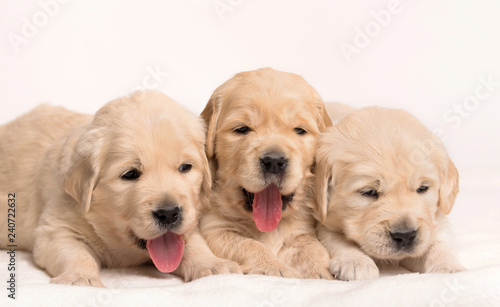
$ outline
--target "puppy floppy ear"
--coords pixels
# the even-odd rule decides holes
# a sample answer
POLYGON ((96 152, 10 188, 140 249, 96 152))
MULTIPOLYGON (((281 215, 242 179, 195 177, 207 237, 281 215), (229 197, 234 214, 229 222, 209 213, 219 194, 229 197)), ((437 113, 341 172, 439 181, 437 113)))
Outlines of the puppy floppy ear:
POLYGON ((321 109, 322 116, 320 122, 320 131, 324 132, 327 128, 332 126, 333 124, 328 114, 324 105, 323 103, 321 109))
POLYGON ((317 92, 314 94, 317 105, 318 110, 319 108, 318 125, 320 132, 324 132, 329 127, 333 125, 331 120, 328 114, 326 109, 325 104, 319 94, 317 92))
POLYGON ((211 193, 212 185, 212 179, 211 172, 208 160, 204 151, 201 151, 200 156, 201 156, 203 180, 200 192, 200 198, 202 201, 203 206, 208 205, 208 201, 210 193, 211 193))
POLYGON ((101 131, 97 129, 88 131, 86 128, 76 142, 68 142, 64 149, 69 157, 69 166, 64 177, 64 190, 77 201, 82 207, 83 215, 89 211, 92 198, 92 192, 97 184, 100 168, 100 163, 99 161, 102 144, 101 131))
POLYGON ((323 224, 325 221, 327 216, 329 200, 329 195, 332 191, 334 185, 333 170, 333 164, 329 156, 326 143, 324 144, 320 141, 318 144, 319 147, 316 154, 316 158, 314 170, 315 176, 315 187, 314 192, 317 212, 319 221, 323 224))
POLYGON ((459 174, 457 169, 454 164, 449 157, 446 157, 447 163, 441 170, 441 185, 439 191, 439 200, 438 204, 441 210, 445 215, 449 214, 454 204, 457 195, 459 191, 459 174))
POLYGON ((219 116, 220 108, 220 101, 222 93, 222 86, 221 86, 215 90, 208 102, 205 108, 200 115, 205 121, 207 125, 206 151, 206 156, 210 159, 214 158, 215 154, 216 138, 217 125, 219 116))

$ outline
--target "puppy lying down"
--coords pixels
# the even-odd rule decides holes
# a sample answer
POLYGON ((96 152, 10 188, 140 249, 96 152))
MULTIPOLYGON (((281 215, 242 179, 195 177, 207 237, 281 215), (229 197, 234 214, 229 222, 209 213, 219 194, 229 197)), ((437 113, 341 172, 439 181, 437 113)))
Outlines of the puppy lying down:
POLYGON ((253 71, 239 73, 215 90, 202 115, 208 124, 207 150, 215 180, 208 212, 200 219, 200 229, 208 244, 217 256, 233 260, 242 266, 243 272, 247 274, 259 274, 301 278, 333 278, 328 270, 328 253, 317 239, 313 214, 314 203, 311 186, 314 182, 311 171, 317 137, 331 123, 325 111, 323 102, 315 90, 300 76, 274 70, 269 67, 253 71))
MULTIPOLYGON (((33 251, 35 262, 53 277, 52 282, 65 284, 102 286, 99 276, 99 268, 137 266, 151 260, 161 272, 173 272, 187 280, 220 273, 241 272, 237 264, 214 256, 197 230, 198 212, 211 189, 211 177, 204 151, 205 141, 204 122, 161 93, 153 92, 137 92, 131 95, 109 102, 93 116, 79 114, 62 108, 43 105, 0 128, 0 159, 3 169, 0 173, 0 193, 7 200, 7 193, 16 193, 16 243, 18 248, 33 251)), ((7 239, 6 218, 0 221, 0 236, 7 239)), ((1 212, 7 212, 7 202, 1 202, 1 212)), ((3 239, 0 248, 5 248, 7 243, 3 239)))
POLYGON ((376 262, 398 263, 411 271, 424 272, 458 272, 464 269, 448 246, 451 238, 447 234, 447 221, 445 216, 450 212, 458 192, 458 173, 440 141, 414 117, 405 111, 373 107, 356 110, 320 136, 317 149, 316 190, 319 218, 322 224, 318 226, 318 237, 328 250, 331 258, 330 267, 332 273, 340 280, 368 279, 378 277, 379 273, 376 262))

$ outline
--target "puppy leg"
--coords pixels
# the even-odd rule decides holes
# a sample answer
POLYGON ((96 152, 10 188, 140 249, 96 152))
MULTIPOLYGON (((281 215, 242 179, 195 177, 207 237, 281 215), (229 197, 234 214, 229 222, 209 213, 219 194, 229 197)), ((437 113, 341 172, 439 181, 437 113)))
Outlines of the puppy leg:
POLYGON ((186 236, 186 243, 184 255, 181 263, 179 267, 176 271, 176 275, 183 277, 186 282, 204 277, 206 276, 219 274, 242 273, 240 266, 236 263, 232 261, 216 257, 212 252, 197 229, 186 236))
POLYGON ((104 287, 99 278, 100 263, 87 244, 74 235, 76 234, 65 228, 59 228, 57 229, 52 226, 40 226, 35 230, 36 236, 33 254, 36 264, 45 269, 54 278, 50 279, 52 283, 85 286, 104 287))
POLYGON ((291 278, 303 278, 297 270, 283 262, 268 249, 265 245, 258 241, 240 236, 235 234, 226 234, 228 238, 232 237, 233 242, 237 242, 236 244, 232 244, 233 246, 231 251, 225 253, 230 259, 234 259, 241 264, 244 274, 252 274, 276 276, 291 278))
POLYGON ((360 280, 373 279, 379 277, 379 270, 374 261, 354 244, 346 239, 343 234, 336 233, 329 231, 324 225, 318 225, 318 237, 321 243, 325 246, 329 253, 331 259, 330 262, 330 271, 338 280, 360 280))
POLYGON ((235 233, 225 232, 220 234, 221 240, 218 242, 212 241, 212 246, 218 246, 213 249, 218 251, 220 256, 226 258, 234 260, 241 265, 244 274, 251 274, 278 276, 292 278, 302 278, 301 274, 295 269, 289 266, 283 262, 276 256, 264 245, 262 243, 250 238, 243 237, 235 233))
POLYGON ((212 226, 203 226, 203 221, 214 219, 214 216, 206 215, 202 220, 201 229, 206 241, 216 256, 234 261, 240 265, 244 274, 253 274, 277 276, 293 278, 301 278, 301 274, 296 270, 286 264, 273 254, 270 249, 260 242, 256 240, 246 237, 236 230, 232 230, 230 225, 219 223, 212 226))
POLYGON ((404 259, 400 264, 411 271, 425 273, 451 273, 460 272, 466 270, 460 263, 448 245, 441 241, 437 241, 432 244, 427 252, 421 257, 404 259))
POLYGON ((284 242, 285 249, 284 249, 277 255, 292 267, 296 268, 301 273, 303 278, 310 279, 333 279, 333 277, 329 270, 329 256, 328 252, 322 244, 318 240, 315 234, 307 233, 308 234, 303 234, 290 238, 284 242))

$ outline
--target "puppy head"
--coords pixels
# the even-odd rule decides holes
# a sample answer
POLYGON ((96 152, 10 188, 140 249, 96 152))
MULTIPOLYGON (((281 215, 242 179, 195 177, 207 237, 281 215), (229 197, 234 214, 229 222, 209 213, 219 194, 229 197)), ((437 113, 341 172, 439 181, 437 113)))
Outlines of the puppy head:
POLYGON ((161 258, 162 248, 167 243, 178 247, 176 255, 169 255, 170 258, 182 257, 183 242, 181 236, 196 225, 198 209, 207 198, 211 187, 211 178, 204 150, 205 142, 205 130, 203 121, 183 108, 165 95, 155 92, 137 92, 128 97, 120 98, 109 103, 98 111, 91 125, 84 130, 76 146, 77 155, 73 159, 74 163, 65 180, 66 191, 82 204, 87 219, 106 243, 113 244, 119 242, 147 248, 157 267, 161 270, 154 258, 161 258))
POLYGON ((458 190, 458 172, 439 140, 414 117, 403 111, 372 107, 356 111, 323 134, 318 141, 316 179, 316 199, 320 221, 332 230, 343 232, 347 238, 355 242, 370 256, 380 259, 401 259, 408 256, 418 256, 424 253, 434 239, 438 215, 450 213, 458 190))
POLYGON ((313 157, 317 136, 332 124, 324 108, 323 102, 317 92, 300 76, 274 70, 268 67, 259 70, 239 73, 215 90, 205 109, 201 114, 208 124, 207 147, 207 156, 215 162, 217 170, 218 186, 224 185, 221 191, 231 198, 228 205, 237 207, 241 214, 250 215, 252 211, 259 231, 271 231, 276 227, 281 217, 281 210, 291 203, 296 193, 302 193, 299 188, 313 163, 313 157), (261 209, 276 214, 262 215, 261 209))

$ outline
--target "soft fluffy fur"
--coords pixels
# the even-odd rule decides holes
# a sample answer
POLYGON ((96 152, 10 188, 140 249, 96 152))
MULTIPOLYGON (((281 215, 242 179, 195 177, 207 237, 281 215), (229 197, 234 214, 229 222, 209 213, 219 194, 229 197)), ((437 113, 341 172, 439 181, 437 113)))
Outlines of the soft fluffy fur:
MULTIPOLYGON (((167 202, 177 203, 182 209, 182 222, 170 230, 183 236, 186 243, 183 259, 175 273, 187 280, 218 273, 240 272, 237 264, 214 256, 197 230, 198 212, 203 202, 207 200, 211 187, 211 177, 204 151, 205 141, 205 128, 202 120, 162 94, 154 92, 137 92, 130 96, 112 101, 99 110, 94 117, 69 111, 63 108, 44 105, 0 128, 0 161, 2 168, 0 175, 0 193, 5 201, 0 202, 1 212, 7 212, 7 193, 16 193, 16 242, 19 249, 33 250, 35 262, 53 277, 52 282, 67 284, 102 286, 98 273, 101 267, 123 267, 140 265, 151 260, 144 246, 145 241, 159 236, 167 231, 153 220, 152 212, 167 202), (120 177, 131 169, 136 169, 142 174, 138 180, 125 180, 120 177), (186 163, 193 165, 189 172, 179 172, 179 166, 186 163)), ((6 218, 0 221, 0 236, 7 239, 6 218)))
POLYGON ((378 277, 379 271, 375 262, 380 261, 395 262, 413 271, 424 272, 456 272, 464 269, 448 247, 450 238, 446 236, 446 215, 450 212, 458 191, 458 173, 440 141, 414 117, 405 111, 371 107, 355 111, 320 136, 317 153, 316 190, 319 218, 323 225, 318 225, 318 236, 329 251, 331 259, 331 272, 338 278, 344 280, 368 279, 378 277), (406 238, 399 237, 404 233, 409 234, 406 238))
POLYGON ((311 170, 317 137, 331 123, 324 109, 324 104, 316 91, 300 76, 265 68, 259 70, 239 73, 215 90, 201 116, 208 122, 207 153, 216 182, 210 198, 210 208, 200 221, 200 229, 208 244, 217 256, 233 260, 241 265, 244 273, 303 278, 331 278, 328 268, 328 253, 316 238, 313 214, 312 194, 309 188, 313 182, 311 170), (289 195, 289 200, 277 228, 269 232, 259 232, 252 217, 252 206, 244 208, 248 198, 242 189, 255 194, 272 183, 277 184, 281 195, 289 195), (280 152, 289 159, 284 177, 264 175, 259 165, 259 159, 268 152, 280 152), (242 127, 249 127, 249 131, 243 135, 235 130, 242 127), (298 134, 296 128, 305 129, 305 134, 298 134))

